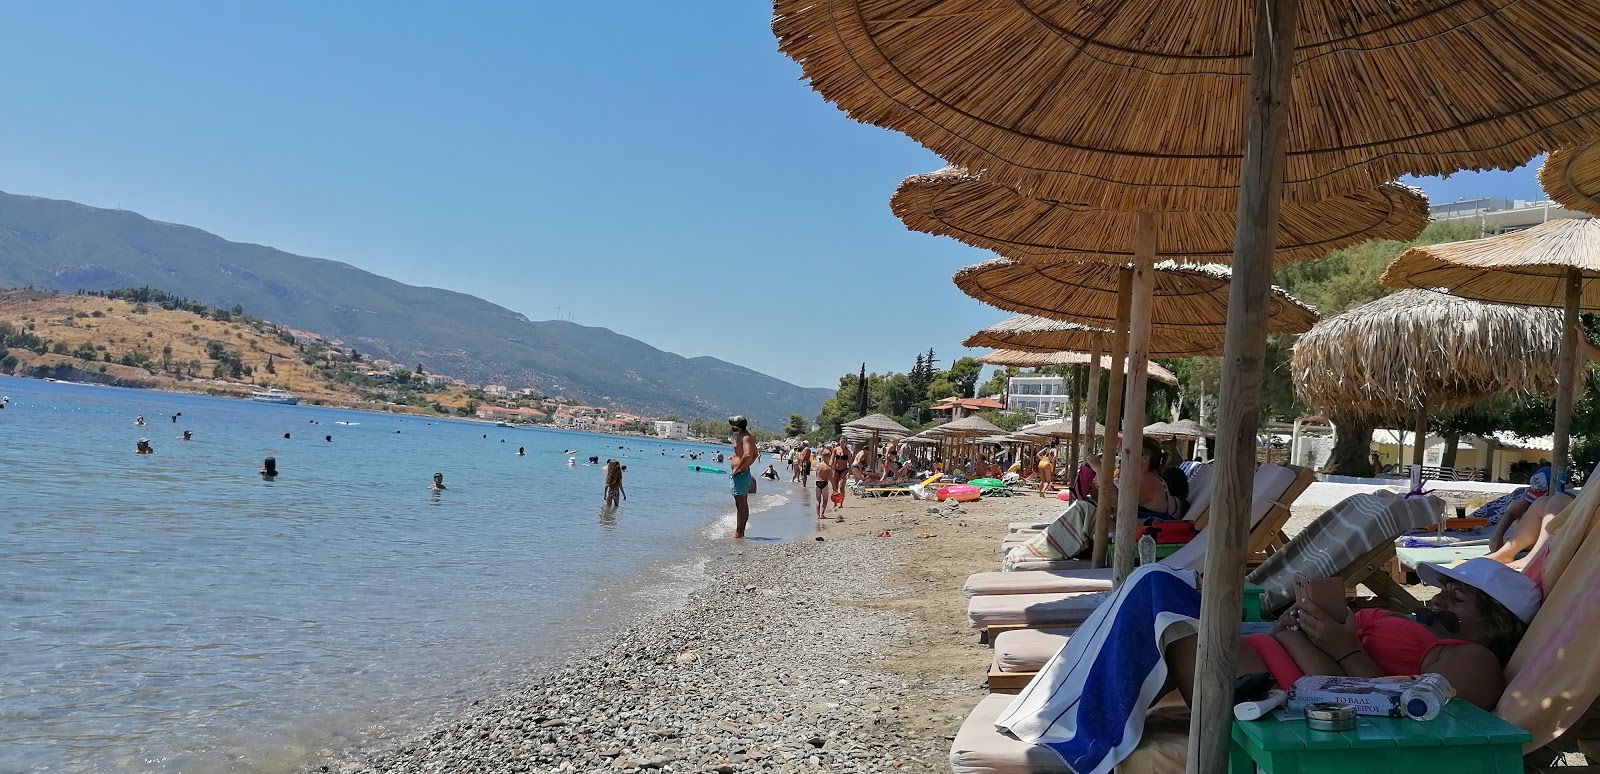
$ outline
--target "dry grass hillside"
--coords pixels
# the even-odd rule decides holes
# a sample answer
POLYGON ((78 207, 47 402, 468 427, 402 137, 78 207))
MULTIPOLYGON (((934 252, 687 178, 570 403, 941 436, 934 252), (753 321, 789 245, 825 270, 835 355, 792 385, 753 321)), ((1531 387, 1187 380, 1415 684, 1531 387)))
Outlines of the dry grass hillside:
MULTIPOLYGON (((6 346, 0 373, 224 395, 245 395, 268 384, 293 392, 304 402, 367 408, 397 408, 369 398, 348 385, 328 380, 301 359, 307 354, 282 337, 269 325, 246 319, 219 320, 184 310, 103 297, 58 294, 27 290, 0 290, 0 322, 44 340, 45 354, 13 342, 6 346), (230 362, 236 358, 244 373, 234 375, 230 362), (221 359, 214 357, 219 345, 226 354, 221 359)), ((439 392, 434 399, 452 409, 467 402, 459 392, 439 392)))

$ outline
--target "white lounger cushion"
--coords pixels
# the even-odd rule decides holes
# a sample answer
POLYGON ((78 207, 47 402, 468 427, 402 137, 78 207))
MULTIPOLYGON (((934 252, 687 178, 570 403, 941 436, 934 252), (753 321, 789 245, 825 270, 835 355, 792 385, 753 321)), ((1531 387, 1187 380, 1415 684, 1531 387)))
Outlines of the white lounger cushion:
POLYGON ((961 592, 968 598, 984 595, 1107 591, 1111 589, 1113 571, 1109 568, 1090 569, 1086 568, 1043 572, 999 571, 974 573, 967 578, 961 592))
POLYGON ((994 723, 1015 697, 1007 694, 990 694, 979 702, 963 723, 953 741, 949 756, 952 774, 1072 774, 1058 756, 1046 747, 1023 742, 997 730, 994 723))
POLYGON ((1020 521, 1008 523, 1008 533, 1031 532, 1037 532, 1047 528, 1050 522, 1030 521, 1020 521))
MULTIPOLYGON (((1010 625, 1051 626, 1071 626, 1081 623, 1104 596, 1103 592, 1011 593, 974 596, 969 600, 968 621, 971 628, 1010 625)), ((1254 476, 1254 495, 1252 499, 1251 525, 1252 531, 1281 499, 1298 477, 1296 469, 1278 465, 1262 465, 1254 476)), ((1199 571, 1203 566, 1209 530, 1202 530, 1194 539, 1161 562, 1171 567, 1199 571)))
POLYGON ((1038 672, 1069 640, 1074 629, 1059 628, 1055 629, 1024 629, 1010 630, 999 633, 993 640, 995 665, 1001 672, 1038 672))
POLYGON ((1009 572, 1038 571, 1055 571, 1089 569, 1091 563, 1084 560, 1040 560, 1036 561, 1027 561, 1015 563, 1009 572))
POLYGON ((1046 626, 1074 626, 1083 622, 1107 596, 1107 592, 1090 593, 989 595, 973 597, 968 604, 968 627, 981 629, 992 626, 1015 625, 1046 626))

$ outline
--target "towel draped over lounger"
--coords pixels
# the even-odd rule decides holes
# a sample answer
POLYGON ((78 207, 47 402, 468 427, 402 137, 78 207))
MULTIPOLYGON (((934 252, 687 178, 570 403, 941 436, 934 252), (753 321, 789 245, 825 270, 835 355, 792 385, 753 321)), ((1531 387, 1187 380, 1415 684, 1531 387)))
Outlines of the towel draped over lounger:
POLYGON ((1161 692, 1168 675, 1162 652, 1169 643, 1197 632, 1200 598, 1193 572, 1154 564, 1138 568, 1093 613, 997 720, 995 725, 1022 740, 1047 746, 1078 774, 1106 774, 1135 749, 1141 737, 1147 710, 1161 692))

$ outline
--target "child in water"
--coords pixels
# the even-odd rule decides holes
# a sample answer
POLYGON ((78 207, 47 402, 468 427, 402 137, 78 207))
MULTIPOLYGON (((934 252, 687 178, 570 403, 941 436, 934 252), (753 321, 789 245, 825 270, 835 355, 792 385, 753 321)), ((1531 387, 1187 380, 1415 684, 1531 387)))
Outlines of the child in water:
POLYGON ((262 478, 269 481, 274 480, 278 475, 275 457, 269 457, 264 459, 263 466, 260 472, 262 478))
POLYGON ((603 494, 605 504, 609 507, 617 507, 621 498, 625 498, 625 491, 623 487, 623 468, 619 462, 613 459, 606 462, 605 469, 604 489, 603 494))

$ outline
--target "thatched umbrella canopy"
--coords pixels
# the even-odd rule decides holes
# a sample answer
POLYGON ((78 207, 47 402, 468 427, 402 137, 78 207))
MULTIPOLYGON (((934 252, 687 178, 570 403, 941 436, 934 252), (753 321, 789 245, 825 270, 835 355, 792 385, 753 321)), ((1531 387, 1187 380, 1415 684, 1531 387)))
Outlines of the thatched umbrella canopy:
MULTIPOLYGON (((1563 312, 1557 374, 1574 375, 1580 362, 1577 351, 1581 326, 1579 309, 1600 309, 1600 220, 1560 220, 1544 223, 1522 231, 1481 239, 1411 248, 1399 256, 1385 271, 1381 281, 1388 287, 1442 288, 1456 296, 1527 306, 1561 307, 1563 312)), ((1568 442, 1576 380, 1562 378, 1556 391, 1555 446, 1552 454, 1554 474, 1562 473, 1568 461, 1568 442)))
MULTIPOLYGON (((1079 352, 1034 353, 1001 350, 980 356, 976 359, 985 364, 1002 366, 1025 367, 1069 366, 1090 364, 1094 361, 1091 355, 1079 352)), ((1147 374, 1149 378, 1171 385, 1176 385, 1178 381, 1177 377, 1158 363, 1149 360, 1146 365, 1147 374)), ((1102 368, 1110 368, 1109 356, 1101 356, 1100 363, 1102 368)))
POLYGON ((1559 149, 1550 153, 1540 168, 1538 175, 1541 186, 1550 198, 1566 208, 1600 216, 1600 137, 1594 137, 1584 142, 1559 149))
MULTIPOLYGON (((1067 262, 1043 265, 996 259, 962 268, 953 277, 960 290, 978 300, 1008 311, 1063 320, 1100 328, 1116 324, 1120 265, 1096 262, 1067 262)), ((1151 328, 1202 339, 1219 335, 1226 325, 1231 274, 1226 267, 1207 265, 1186 265, 1164 262, 1156 266, 1151 314, 1151 328)), ((1277 287, 1272 289, 1268 312, 1268 331, 1275 333, 1303 333, 1317 321, 1316 311, 1277 287)))
POLYGON ((910 435, 911 431, 890 417, 880 413, 875 413, 843 424, 842 428, 863 430, 876 435, 889 435, 902 437, 910 435))
MULTIPOLYGON (((905 178, 890 201, 893 212, 912 230, 951 238, 1016 261, 1047 263, 1062 260, 1100 260, 1126 264, 1134 260, 1137 213, 1032 198, 1011 187, 955 167, 905 178)), ((1274 244, 1275 259, 1282 263, 1319 258, 1328 253, 1370 239, 1409 241, 1428 225, 1428 201, 1418 190, 1395 183, 1348 192, 1310 204, 1284 203, 1274 244)), ((1195 263, 1226 263, 1232 259, 1237 215, 1234 209, 1163 212, 1154 256, 1195 263)))
MULTIPOLYGON (((1017 315, 972 334, 962 342, 962 346, 1035 353, 1110 351, 1113 337, 1117 335, 1111 331, 1033 315, 1017 315)), ((1152 331, 1149 346, 1149 357, 1182 358, 1221 355, 1222 343, 1220 334, 1194 334, 1193 338, 1164 330, 1152 331)))
POLYGON ((1465 407, 1500 394, 1550 392, 1557 384, 1557 358, 1562 329, 1559 311, 1486 303, 1426 290, 1403 290, 1322 321, 1297 340, 1292 361, 1292 379, 1296 394, 1305 405, 1335 421, 1356 414, 1385 419, 1409 419, 1419 411, 1446 411, 1465 407))
POLYGON ((970 416, 930 428, 926 433, 936 438, 941 437, 950 438, 955 437, 972 438, 983 436, 1005 434, 1005 430, 978 416, 970 416))
POLYGON ((1194 420, 1183 419, 1172 422, 1162 422, 1149 425, 1144 428, 1144 434, 1149 437, 1162 438, 1172 438, 1197 439, 1213 435, 1213 431, 1208 430, 1194 420))
MULTIPOLYGON (((1113 4, 980 0, 775 0, 773 28, 782 51, 800 64, 812 87, 857 120, 903 132, 955 164, 980 170, 1036 196, 1126 210, 1231 211, 1241 178, 1253 43, 1251 6, 1229 1, 1128 0, 1113 4)), ((1344 0, 1302 0, 1296 28, 1278 36, 1293 42, 1293 79, 1288 92, 1286 194, 1295 201, 1317 201, 1407 174, 1442 175, 1466 168, 1515 168, 1541 152, 1600 133, 1600 10, 1581 0, 1535 0, 1487 5, 1435 0, 1383 4, 1382 10, 1344 0)))
MULTIPOLYGON (((1070 438, 1074 433, 1072 418, 1063 418, 1019 428, 1013 435, 1035 438, 1057 438, 1061 439, 1070 438)), ((1098 423, 1092 423, 1093 433, 1097 435, 1105 432, 1106 428, 1098 423)), ((1079 421, 1084 421, 1084 427, 1088 427, 1087 418, 1083 418, 1079 421)))

